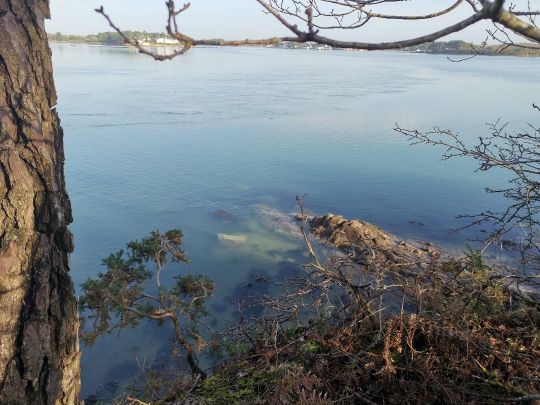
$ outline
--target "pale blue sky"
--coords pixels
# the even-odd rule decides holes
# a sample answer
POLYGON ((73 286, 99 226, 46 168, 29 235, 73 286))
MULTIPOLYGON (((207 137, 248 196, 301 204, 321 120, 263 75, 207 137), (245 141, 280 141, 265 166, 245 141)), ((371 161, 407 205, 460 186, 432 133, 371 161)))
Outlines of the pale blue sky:
MULTIPOLYGON (((103 4, 107 12, 122 29, 131 30, 164 31, 166 11, 163 0, 51 0, 52 20, 47 22, 47 29, 50 33, 59 31, 68 34, 87 34, 110 30, 103 18, 93 10, 103 4)), ((191 9, 180 19, 184 32, 198 38, 216 37, 234 39, 272 36, 279 35, 291 35, 274 18, 263 13, 259 4, 254 0, 192 0, 191 9)), ((407 38, 427 33, 470 15, 470 7, 464 3, 451 15, 429 21, 417 22, 397 22, 390 20, 372 23, 360 30, 344 32, 336 32, 326 34, 343 39, 355 39, 365 41, 383 41, 407 38)), ((378 10, 389 12, 399 10, 400 14, 423 13, 435 10, 434 5, 442 8, 451 4, 451 0, 417 0, 399 5, 386 5, 378 10)), ((481 24, 451 36, 447 39, 462 39, 480 42, 485 38, 486 24, 481 24)))

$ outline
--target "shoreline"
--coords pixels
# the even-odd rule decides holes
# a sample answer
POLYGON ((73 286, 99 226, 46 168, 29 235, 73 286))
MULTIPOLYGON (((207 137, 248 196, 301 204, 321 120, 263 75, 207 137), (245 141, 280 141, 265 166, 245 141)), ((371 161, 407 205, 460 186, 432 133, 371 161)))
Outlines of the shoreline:
MULTIPOLYGON (((389 52, 410 54, 433 55, 472 57, 480 56, 493 57, 501 57, 536 58, 540 57, 540 46, 535 54, 492 53, 480 53, 461 51, 443 51, 406 50, 402 49, 370 51, 353 49, 329 48, 324 49, 303 47, 291 48, 284 46, 270 46, 248 45, 235 46, 235 48, 259 49, 276 49, 302 51, 315 51, 319 52, 324 51, 355 52, 389 52)), ((133 46, 122 44, 110 44, 97 42, 73 41, 61 41, 52 39, 48 41, 52 44, 81 45, 98 46, 107 47, 132 49, 137 50, 133 46)), ((181 45, 167 44, 143 44, 141 45, 147 48, 164 49, 172 49, 177 48, 181 45)), ((202 45, 195 48, 221 48, 221 46, 214 46, 202 45)))

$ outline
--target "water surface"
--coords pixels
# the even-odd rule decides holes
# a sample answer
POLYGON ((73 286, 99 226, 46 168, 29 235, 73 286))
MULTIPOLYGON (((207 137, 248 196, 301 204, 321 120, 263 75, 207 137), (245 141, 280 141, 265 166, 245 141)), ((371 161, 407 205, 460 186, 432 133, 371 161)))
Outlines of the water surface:
MULTIPOLYGON (((294 213, 296 194, 307 194, 306 205, 313 214, 331 212, 370 221, 402 236, 436 242, 461 250, 470 233, 452 234, 448 230, 459 225, 456 214, 478 212, 502 203, 483 193, 483 186, 501 184, 502 174, 474 174, 474 163, 462 160, 440 162, 440 151, 424 146, 410 147, 403 137, 391 131, 396 122, 403 127, 426 129, 435 125, 454 129, 469 141, 489 133, 484 124, 502 118, 520 130, 533 115, 530 106, 539 92, 538 59, 481 56, 465 63, 452 63, 443 56, 398 53, 322 52, 269 49, 198 48, 171 62, 159 63, 124 48, 58 44, 53 49, 59 111, 65 131, 66 175, 75 218, 72 228, 77 246, 71 261, 76 286, 99 271, 102 257, 152 230, 180 227, 185 235, 185 248, 192 263, 171 269, 164 277, 170 282, 175 272, 205 273, 216 281, 217 293, 209 305, 218 319, 234 311, 229 302, 245 292, 248 278, 254 274, 281 275, 294 271, 294 263, 305 260, 301 241, 274 231, 260 218, 258 208, 263 206, 294 213), (248 243, 237 246, 218 242, 217 233, 246 234, 248 243), (228 220, 211 216, 214 210, 227 210, 233 216, 228 220)), ((140 370, 137 362, 149 365, 168 353, 169 330, 146 325, 138 329, 109 336, 83 352, 83 397, 127 381, 140 370)))

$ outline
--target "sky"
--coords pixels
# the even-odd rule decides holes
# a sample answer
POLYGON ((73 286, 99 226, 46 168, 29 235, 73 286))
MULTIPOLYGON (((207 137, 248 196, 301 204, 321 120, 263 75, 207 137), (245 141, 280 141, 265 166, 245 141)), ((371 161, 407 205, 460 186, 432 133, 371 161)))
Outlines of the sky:
MULTIPOLYGON (((97 14, 94 9, 102 5, 118 26, 125 30, 164 32, 166 13, 165 0, 51 0, 51 20, 47 22, 47 31, 68 34, 82 34, 86 35, 111 30, 102 16, 97 14)), ((192 0, 190 9, 179 18, 182 31, 197 39, 212 38, 239 39, 287 35, 291 34, 273 17, 263 13, 260 5, 254 0, 192 0)), ((399 40, 426 34, 456 22, 470 15, 472 9, 464 2, 451 15, 427 21, 402 22, 390 20, 371 22, 359 30, 339 30, 325 33, 325 35, 340 39, 356 40, 366 42, 399 40)), ((438 7, 444 8, 452 4, 453 0, 414 0, 400 4, 387 4, 373 10, 381 12, 407 14, 423 13, 436 11, 438 7)), ((445 39, 461 39, 480 43, 486 37, 485 30, 487 23, 480 23, 461 32, 450 36, 445 39)))

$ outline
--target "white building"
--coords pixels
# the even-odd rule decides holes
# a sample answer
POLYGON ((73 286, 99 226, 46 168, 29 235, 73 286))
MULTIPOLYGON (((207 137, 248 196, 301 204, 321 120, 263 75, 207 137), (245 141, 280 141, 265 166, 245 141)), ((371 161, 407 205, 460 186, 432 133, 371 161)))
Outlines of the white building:
POLYGON ((161 44, 177 44, 179 43, 176 39, 168 37, 160 37, 156 39, 156 43, 161 44))

